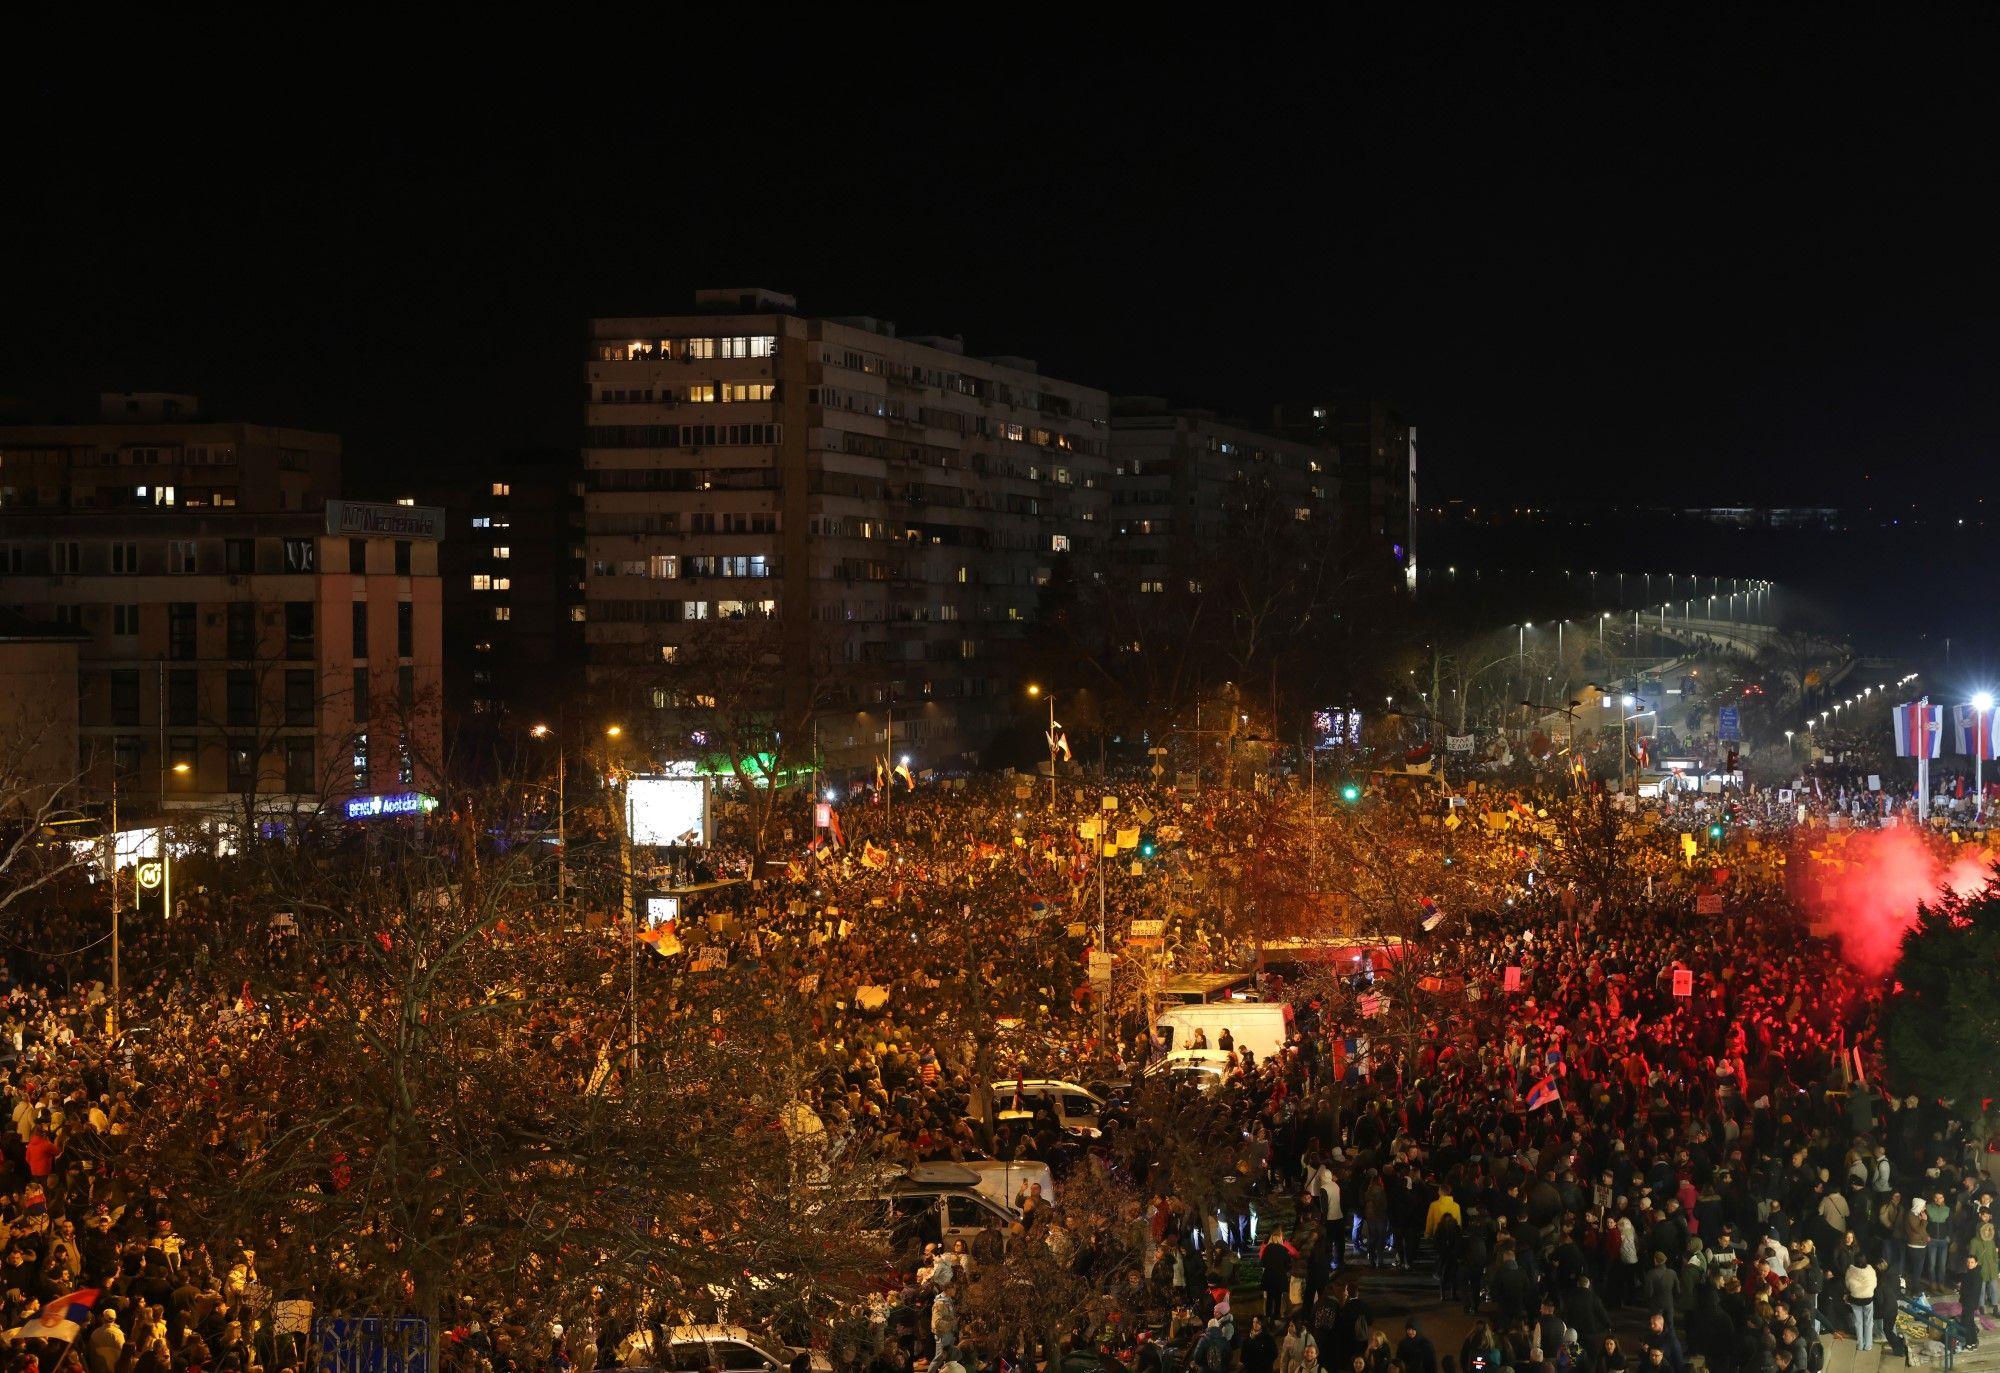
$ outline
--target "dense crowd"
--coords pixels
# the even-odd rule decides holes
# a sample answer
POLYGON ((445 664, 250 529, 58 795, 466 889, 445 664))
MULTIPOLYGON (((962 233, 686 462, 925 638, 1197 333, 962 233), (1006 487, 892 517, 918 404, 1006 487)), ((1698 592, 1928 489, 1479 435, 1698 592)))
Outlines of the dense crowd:
MULTIPOLYGON (((1421 924, 1407 912, 1402 949, 1357 978, 1306 978, 1289 987, 1292 1036, 1274 1058, 1233 1049, 1222 1088, 1159 1112, 1107 1113, 1105 1139, 1083 1146, 1045 1110, 984 1119, 983 1090, 1025 1074, 1099 1083, 1133 1080, 1161 1050, 1128 975, 1093 984, 1084 959, 1102 925, 1115 949, 1134 919, 1164 919, 1161 959, 1179 970, 1254 966, 1254 935, 1237 916, 1260 867, 1289 861, 1274 814, 1297 798, 1117 784, 1115 813, 1093 788, 988 778, 843 797, 840 835, 794 834, 790 875, 752 877, 747 854, 718 851, 680 918, 682 955, 725 975, 781 972, 801 1010, 817 1067, 800 1104, 833 1135, 857 1135, 902 1162, 989 1157, 1052 1160, 1066 1176, 1106 1159, 1143 1195, 1143 1264, 1103 1307, 1063 1331, 1074 1358, 1121 1357, 1147 1372, 1190 1361, 1213 1373, 1493 1373, 1500 1368, 1619 1373, 1636 1365, 1752 1373, 1817 1373, 1827 1339, 1911 1340, 1935 1327, 1974 1340, 1998 1299, 1986 1146, 1938 1107, 1881 1091, 1872 988, 1803 930, 1770 865, 1737 858, 1725 915, 1693 914, 1719 863, 1683 853, 1672 814, 1626 816, 1633 892, 1611 905, 1550 874, 1545 796, 1491 786, 1452 825, 1436 791, 1371 794, 1374 822, 1432 848, 1449 839, 1456 880, 1476 894, 1421 924), (1414 1324, 1393 1341, 1378 1329, 1364 1272, 1424 1270, 1477 1321, 1466 1340, 1440 1352, 1414 1324), (1169 1185, 1164 1132, 1195 1122, 1229 1147, 1226 1183, 1196 1202, 1169 1185), (1262 1302, 1231 1296, 1249 1274, 1262 1302)), ((6 962, 0 1031, 12 1128, 0 1136, 0 1317, 14 1330, 6 1373, 39 1373, 43 1361, 93 1373, 296 1367, 307 1351, 259 1276, 256 1236, 216 1250, 179 1240, 173 1199, 121 1164, 122 1140, 146 1091, 129 1052, 107 1054, 102 922, 86 902, 45 902, 6 962), (82 1292, 73 1340, 33 1323, 46 1302, 82 1292)), ((1032 1353, 983 1329, 972 1289, 1016 1244, 1043 1244, 1084 1271, 1099 1238, 1075 1228, 1057 1196, 1021 1195, 1014 1224, 884 1273, 872 1345, 846 1354, 880 1372, 1014 1365, 1032 1353)), ((662 1313, 584 1309, 552 1336, 489 1312, 459 1322, 447 1356, 465 1371, 653 1362, 662 1313)), ((225 1067, 233 991, 202 982, 204 929, 240 913, 197 905, 172 937, 136 922, 127 941, 126 1026, 214 1024, 225 1067)))

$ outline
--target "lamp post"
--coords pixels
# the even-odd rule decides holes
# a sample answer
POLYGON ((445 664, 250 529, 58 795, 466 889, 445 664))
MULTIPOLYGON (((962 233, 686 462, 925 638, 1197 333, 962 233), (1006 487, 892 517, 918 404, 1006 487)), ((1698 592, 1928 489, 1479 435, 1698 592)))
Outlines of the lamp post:
POLYGON ((1048 712, 1048 726, 1046 732, 1049 762, 1050 788, 1050 804, 1052 811, 1056 805, 1056 761, 1054 692, 1046 691, 1038 684, 1030 684, 1027 689, 1029 697, 1046 696, 1048 712))
POLYGON ((1990 692, 1981 691, 1975 694, 1971 702, 1974 712, 1973 752, 1975 761, 1975 824, 1984 824, 1983 761, 1992 741, 1992 719, 1994 698, 1990 692))
POLYGON ((557 795, 558 848, 558 909, 566 904, 566 746, 562 738, 546 725, 538 723, 531 728, 530 735, 537 739, 555 738, 558 752, 556 789, 557 795))

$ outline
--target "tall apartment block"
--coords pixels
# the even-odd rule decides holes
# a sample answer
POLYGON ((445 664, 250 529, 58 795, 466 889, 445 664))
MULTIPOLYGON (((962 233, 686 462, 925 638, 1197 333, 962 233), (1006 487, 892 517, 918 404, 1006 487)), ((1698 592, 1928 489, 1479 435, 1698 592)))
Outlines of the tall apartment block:
POLYGON ((1321 444, 1278 437, 1221 418, 1206 410, 1174 408, 1156 397, 1120 397, 1113 406, 1112 445, 1115 469, 1112 523, 1112 562, 1125 594, 1178 594, 1194 587, 1207 560, 1226 556, 1275 520, 1301 526, 1312 539, 1333 544, 1341 537, 1341 487, 1336 456, 1321 444))
POLYGON ((501 735, 517 736, 537 723, 555 724, 580 707, 585 609, 582 476, 575 450, 505 454, 475 464, 426 471, 403 489, 416 504, 443 509, 447 532, 439 553, 443 592, 446 719, 461 743, 482 752, 501 735))
POLYGON ((770 675, 773 691, 813 691, 822 752, 835 763, 861 764, 880 752, 893 722, 895 747, 933 763, 972 753, 1024 708, 1010 650, 1023 633, 1058 554, 1095 552, 1107 534, 1110 508, 1109 403, 1104 391, 1044 376, 1025 358, 967 356, 957 338, 903 337, 885 320, 804 316, 790 296, 763 290, 701 291, 691 314, 597 319, 590 325, 584 453, 588 658, 594 687, 651 714, 662 751, 700 749, 699 718, 665 690, 647 691, 648 672, 732 620, 772 621, 778 652, 742 671, 770 675))
POLYGON ((75 741, 70 750, 85 799, 105 800, 115 787, 129 815, 194 807, 238 818, 281 818, 338 806, 346 798, 424 785, 439 748, 441 602, 437 570, 438 512, 339 502, 340 444, 334 436, 267 426, 202 421, 190 396, 105 395, 99 422, 0 426, 0 604, 33 623, 77 630, 75 741))
POLYGON ((1373 561, 1412 593, 1416 586, 1417 431, 1396 408, 1380 398, 1350 392, 1320 405, 1278 408, 1274 413, 1274 430, 1292 440, 1322 446, 1334 454, 1340 483, 1343 527, 1356 555, 1373 561))

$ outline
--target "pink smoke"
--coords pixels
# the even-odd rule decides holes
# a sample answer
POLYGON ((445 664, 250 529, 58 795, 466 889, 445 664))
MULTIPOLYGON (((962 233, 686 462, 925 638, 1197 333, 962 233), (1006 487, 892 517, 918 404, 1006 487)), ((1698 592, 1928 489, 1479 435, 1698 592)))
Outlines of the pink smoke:
POLYGON ((1896 961, 1904 932, 1914 923, 1919 903, 1935 902, 1944 888, 1961 897, 1982 891, 1994 874, 1979 861, 1977 848, 1955 846, 1947 852, 1931 847, 1910 828, 1896 827, 1855 833, 1841 850, 1828 849, 1829 856, 1844 859, 1845 867, 1809 860, 1809 876, 1819 884, 1816 896, 1808 884, 1806 905, 1816 931, 1838 939, 1844 958, 1858 970, 1874 975, 1886 974, 1896 961))

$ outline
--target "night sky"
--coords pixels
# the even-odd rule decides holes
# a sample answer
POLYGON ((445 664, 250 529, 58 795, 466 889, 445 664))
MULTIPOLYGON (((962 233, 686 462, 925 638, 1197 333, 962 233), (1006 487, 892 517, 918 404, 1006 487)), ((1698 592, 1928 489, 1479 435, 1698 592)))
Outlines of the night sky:
POLYGON ((1596 496, 1699 503, 1853 501, 1892 483, 1910 499, 1953 500, 1984 476, 2000 430, 1991 29, 1886 32, 1670 28, 1622 20, 1533 33, 1509 27, 1366 32, 1335 27, 1182 35, 1175 52, 1129 48, 1061 19, 994 13, 978 38, 945 26, 859 53, 794 36, 809 57, 667 42, 668 30, 599 31, 599 59, 552 74, 417 56, 343 85, 283 62, 178 70, 150 81, 25 76, 9 91, 0 393, 38 405, 104 389, 198 391, 212 413, 339 431, 360 481, 426 461, 577 441, 583 322, 591 313, 678 311, 701 285, 770 285, 817 313, 876 313, 912 332, 964 333, 970 352, 1032 355, 1052 374, 1248 417, 1355 385, 1392 397, 1419 423, 1426 498, 1596 496))

